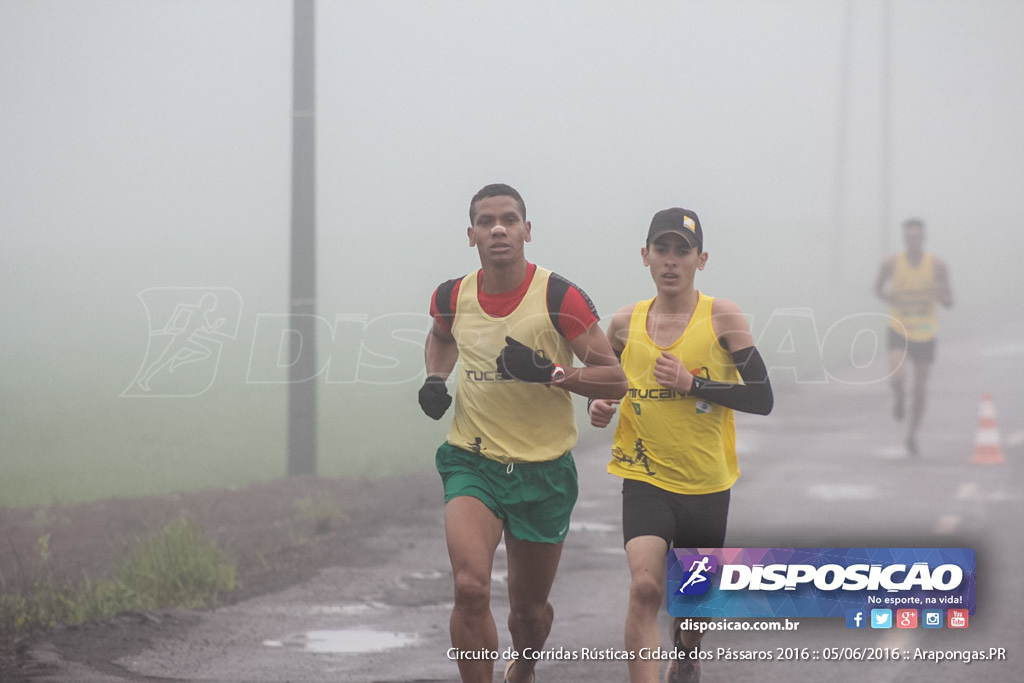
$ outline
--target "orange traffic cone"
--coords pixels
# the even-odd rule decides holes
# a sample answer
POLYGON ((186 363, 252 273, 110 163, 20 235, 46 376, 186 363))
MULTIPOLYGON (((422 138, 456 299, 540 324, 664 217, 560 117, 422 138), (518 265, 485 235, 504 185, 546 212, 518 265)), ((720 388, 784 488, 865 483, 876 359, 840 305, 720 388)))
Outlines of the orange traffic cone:
POLYGON ((991 394, 987 393, 983 395, 979 410, 979 419, 978 428, 976 433, 975 446, 972 462, 976 464, 1003 464, 1005 460, 1000 443, 1000 438, 996 423, 996 417, 994 404, 991 394))

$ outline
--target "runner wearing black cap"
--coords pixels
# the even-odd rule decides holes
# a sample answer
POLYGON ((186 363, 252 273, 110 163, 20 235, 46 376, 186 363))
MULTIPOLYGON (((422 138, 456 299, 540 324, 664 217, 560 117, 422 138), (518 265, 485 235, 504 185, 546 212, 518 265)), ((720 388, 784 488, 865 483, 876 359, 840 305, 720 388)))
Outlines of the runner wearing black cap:
MULTIPOLYGON (((654 214, 641 256, 655 283, 657 297, 629 305, 614 314, 607 331, 613 350, 619 355, 629 385, 618 420, 608 472, 623 478, 623 537, 632 580, 625 626, 625 648, 637 654, 628 662, 631 683, 657 683, 659 676, 659 660, 639 657, 640 649, 660 647, 657 617, 665 602, 666 556, 669 548, 718 548, 724 545, 730 490, 738 475, 733 410, 767 415, 773 407, 773 395, 765 366, 755 346, 746 320, 736 303, 710 297, 695 288, 694 277, 707 263, 700 220, 693 211, 674 207, 654 214)), ((700 679, 699 650, 702 632, 680 630, 680 619, 674 619, 672 641, 677 651, 668 671, 670 683, 691 683, 700 679)), ((603 428, 610 423, 619 401, 591 400, 588 409, 592 425, 603 428)))

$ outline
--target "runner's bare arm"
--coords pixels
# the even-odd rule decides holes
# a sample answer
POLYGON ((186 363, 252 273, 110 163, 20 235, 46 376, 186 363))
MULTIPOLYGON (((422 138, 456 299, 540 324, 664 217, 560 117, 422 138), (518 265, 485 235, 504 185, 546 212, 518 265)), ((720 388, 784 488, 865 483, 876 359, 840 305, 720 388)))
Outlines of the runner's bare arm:
POLYGON ((621 356, 628 338, 630 321, 636 304, 628 304, 617 311, 610 320, 606 334, 611 345, 613 351, 617 356, 621 356))
POLYGON ((942 260, 935 259, 935 291, 936 299, 939 303, 948 308, 953 306, 953 299, 947 266, 942 260))
POLYGON ((608 338, 596 322, 585 332, 568 343, 575 354, 585 365, 581 367, 566 368, 566 376, 559 386, 573 392, 590 398, 619 399, 624 395, 627 387, 625 376, 608 338))
POLYGON ((755 345, 746 318, 737 304, 729 300, 721 298, 715 298, 712 304, 712 325, 716 335, 726 350, 732 353, 755 345))
POLYGON ((892 293, 887 290, 887 284, 893 275, 895 266, 894 260, 890 258, 883 261, 874 285, 874 292, 877 297, 887 303, 893 303, 892 293))
MULTIPOLYGON (((606 331, 606 335, 613 351, 620 359, 628 336, 629 324, 635 305, 631 304, 622 308, 613 315, 606 331)), ((592 426, 600 428, 608 427, 615 414, 619 399, 597 399, 591 398, 588 402, 588 414, 592 426)))
POLYGON ((446 379, 454 368, 459 356, 456 340, 451 332, 445 329, 435 320, 427 336, 425 347, 425 355, 426 375, 431 376, 439 376, 446 379))

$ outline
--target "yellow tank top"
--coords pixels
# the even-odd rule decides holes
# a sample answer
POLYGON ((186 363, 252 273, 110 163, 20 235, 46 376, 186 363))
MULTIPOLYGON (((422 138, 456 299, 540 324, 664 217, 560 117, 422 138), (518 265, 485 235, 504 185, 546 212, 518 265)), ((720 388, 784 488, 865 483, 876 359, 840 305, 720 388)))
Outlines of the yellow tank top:
POLYGON ((708 379, 739 384, 740 379, 730 355, 720 344, 713 329, 711 313, 713 298, 699 293, 698 303, 684 333, 669 347, 660 347, 652 340, 647 330, 647 315, 653 300, 637 302, 631 317, 628 337, 620 360, 629 384, 627 394, 622 400, 608 473, 625 478, 645 481, 671 492, 696 495, 719 492, 730 488, 739 476, 735 445, 734 411, 703 400, 681 395, 656 383, 653 374, 654 363, 664 350, 678 357, 687 368, 708 379))
POLYGON ((453 423, 447 441, 454 446, 474 452, 501 463, 550 461, 570 451, 577 441, 577 430, 571 397, 568 391, 559 387, 500 379, 496 372, 496 360, 509 335, 566 368, 572 367, 573 353, 568 344, 552 323, 547 309, 546 292, 551 271, 538 267, 521 302, 510 315, 500 318, 489 316, 478 302, 478 273, 467 275, 461 282, 452 330, 460 351, 453 423))
POLYGON ((935 281, 934 265, 931 254, 926 252, 917 266, 911 266, 903 252, 896 257, 891 289, 895 302, 891 309, 890 327, 910 341, 921 342, 934 338, 937 332, 937 316, 934 293, 935 281))

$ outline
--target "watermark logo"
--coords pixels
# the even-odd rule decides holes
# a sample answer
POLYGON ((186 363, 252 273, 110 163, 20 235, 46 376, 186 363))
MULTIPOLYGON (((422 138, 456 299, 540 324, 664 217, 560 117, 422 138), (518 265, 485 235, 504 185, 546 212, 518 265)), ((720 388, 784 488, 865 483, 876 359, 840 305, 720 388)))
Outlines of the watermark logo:
POLYGON ((216 377, 224 344, 237 338, 242 308, 242 298, 236 290, 223 288, 168 287, 144 289, 138 295, 144 306, 148 321, 148 335, 146 352, 136 376, 120 395, 124 397, 192 397, 200 395, 211 387, 216 377))
POLYGON ((678 590, 679 595, 702 595, 706 593, 711 584, 709 575, 716 573, 718 566, 718 559, 712 555, 687 555, 679 558, 681 565, 688 568, 684 576, 683 581, 678 590))
MULTIPOLYGON (((246 338, 239 338, 242 298, 237 290, 224 287, 150 287, 138 293, 147 317, 146 347, 136 374, 120 395, 124 397, 193 397, 205 393, 216 380, 252 384, 279 384, 314 381, 324 384, 398 385, 423 381, 423 346, 434 321, 425 312, 345 313, 330 315, 257 312, 246 323, 246 338), (220 376, 238 367, 236 376, 220 376)), ((851 314, 824 327, 811 309, 777 309, 760 327, 757 342, 773 382, 791 380, 798 384, 835 382, 858 384, 885 381, 894 371, 884 360, 887 351, 881 340, 890 318, 874 313, 851 314)), ((641 399, 678 398, 670 389, 662 396, 632 396, 627 400, 635 413, 641 413, 641 399)), ((474 347, 473 329, 462 330, 459 344, 474 347)), ((470 369, 485 381, 492 379, 490 370, 470 369)), ((697 402, 694 409, 699 413, 710 411, 711 403, 697 402)), ((521 319, 524 328, 506 330, 513 337, 533 323, 521 319)), ((549 314, 537 314, 548 324, 549 314)))
POLYGON ((879 629, 873 610, 890 610, 889 628, 893 628, 893 621, 902 616, 906 622, 895 627, 916 628, 923 609, 955 609, 970 615, 976 608, 976 557, 970 548, 726 548, 706 549, 684 548, 669 551, 666 576, 669 614, 676 617, 841 617, 852 627, 859 628, 856 613, 864 620, 870 614, 870 626, 879 629))

